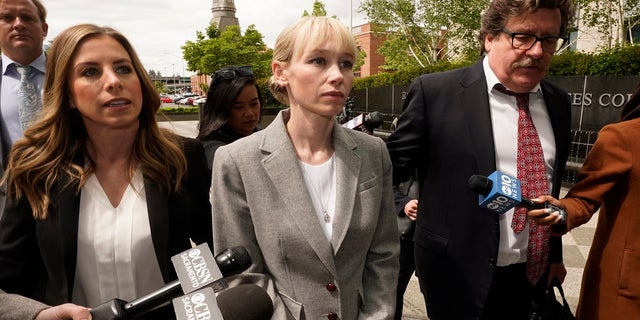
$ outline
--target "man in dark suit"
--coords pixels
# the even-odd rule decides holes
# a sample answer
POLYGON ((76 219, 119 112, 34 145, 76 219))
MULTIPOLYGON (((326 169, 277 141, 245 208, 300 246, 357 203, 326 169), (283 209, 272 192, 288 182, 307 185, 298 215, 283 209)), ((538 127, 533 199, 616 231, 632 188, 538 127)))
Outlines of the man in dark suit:
MULTIPOLYGON (((2 72, 0 79, 0 176, 3 174, 7 156, 11 147, 16 140, 22 137, 23 128, 21 121, 26 124, 32 123, 35 114, 21 115, 18 98, 18 92, 20 85, 20 75, 17 66, 27 67, 30 71, 27 79, 33 84, 38 98, 42 90, 44 82, 45 62, 45 55, 43 49, 43 43, 48 31, 48 25, 46 21, 47 11, 40 0, 0 0, 0 47, 1 53, 0 68, 2 72)), ((0 219, 2 216, 5 200, 4 190, 0 190, 0 219)))
MULTIPOLYGON (((398 126, 387 141, 394 168, 394 184, 407 181, 417 168, 420 186, 419 209, 414 240, 417 272, 430 319, 528 319, 531 298, 537 285, 544 287, 553 276, 563 282, 566 271, 562 262, 561 239, 549 236, 548 229, 532 226, 522 217, 524 231, 512 229, 512 218, 521 210, 512 210, 501 215, 478 206, 478 195, 468 189, 468 178, 474 174, 488 175, 497 169, 515 178, 522 172, 533 172, 539 183, 522 177, 523 190, 538 187, 551 194, 558 195, 570 141, 570 105, 567 93, 543 80, 552 57, 567 39, 563 36, 575 10, 570 0, 545 0, 533 1, 493 0, 483 14, 479 37, 484 57, 471 67, 440 73, 422 75, 411 84, 405 103, 405 110, 399 119, 398 126), (537 152, 521 149, 520 142, 537 141, 537 152), (529 126, 529 130, 519 130, 519 123, 526 115, 529 126), (535 166, 518 164, 528 158, 539 160, 535 166), (519 132, 534 133, 525 139, 519 139, 519 132), (524 104, 517 96, 524 96, 524 104)), ((538 191, 522 191, 527 198, 536 198, 538 191)))

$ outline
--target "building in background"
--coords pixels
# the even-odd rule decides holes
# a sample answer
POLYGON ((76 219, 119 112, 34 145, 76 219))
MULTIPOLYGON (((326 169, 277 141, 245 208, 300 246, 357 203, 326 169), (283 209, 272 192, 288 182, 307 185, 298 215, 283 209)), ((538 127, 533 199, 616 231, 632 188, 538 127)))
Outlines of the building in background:
POLYGON ((359 50, 364 51, 366 55, 364 63, 356 73, 356 77, 365 77, 384 72, 380 67, 385 64, 385 58, 377 52, 378 48, 382 45, 386 38, 382 33, 375 34, 372 30, 371 23, 368 23, 353 27, 352 32, 358 46, 359 50))
POLYGON ((212 18, 210 22, 216 25, 221 32, 228 26, 239 26, 239 21, 235 15, 236 11, 234 0, 213 0, 211 11, 212 11, 212 18))
MULTIPOLYGON (((239 26, 239 21, 235 15, 236 11, 234 0, 213 0, 211 9, 212 15, 211 23, 216 25, 221 32, 229 26, 239 26)), ((200 74, 195 74, 191 76, 191 92, 192 92, 200 96, 206 96, 206 91, 203 90, 203 87, 208 87, 211 79, 210 75, 200 74)))

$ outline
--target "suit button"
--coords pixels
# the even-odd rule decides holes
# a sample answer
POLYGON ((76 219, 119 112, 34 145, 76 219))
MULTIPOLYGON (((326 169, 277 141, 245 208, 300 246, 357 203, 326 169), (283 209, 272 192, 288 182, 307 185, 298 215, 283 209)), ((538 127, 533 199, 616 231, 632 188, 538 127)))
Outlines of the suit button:
POLYGON ((496 265, 496 259, 494 258, 490 258, 489 261, 488 260, 490 266, 492 267, 496 265))
POLYGON ((337 288, 335 284, 331 283, 329 283, 326 285, 326 289, 330 292, 332 292, 336 291, 337 288))
POLYGON ((337 320, 337 318, 338 318, 336 313, 332 312, 331 312, 327 315, 327 319, 332 320, 337 320))

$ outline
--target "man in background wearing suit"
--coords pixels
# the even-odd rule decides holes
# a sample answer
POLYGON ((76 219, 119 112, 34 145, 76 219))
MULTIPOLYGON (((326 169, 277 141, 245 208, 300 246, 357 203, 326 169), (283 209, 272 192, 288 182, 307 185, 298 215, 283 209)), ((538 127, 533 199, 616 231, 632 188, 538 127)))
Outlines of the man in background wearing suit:
POLYGON ((562 260, 561 239, 549 236, 548 229, 538 228, 527 222, 526 215, 512 227, 512 218, 522 211, 512 209, 502 215, 479 207, 477 194, 468 189, 468 178, 474 174, 488 175, 497 170, 522 180, 523 196, 534 199, 542 191, 558 196, 570 141, 570 105, 567 93, 543 79, 553 55, 566 41, 565 33, 575 11, 571 0, 493 0, 483 14, 479 37, 484 57, 470 67, 441 73, 424 75, 414 80, 409 90, 398 126, 387 141, 394 169, 394 184, 407 181, 417 168, 420 186, 419 209, 414 240, 417 272, 430 319, 528 319, 530 303, 536 283, 543 287, 554 277, 562 282, 566 273, 562 260), (537 144, 536 153, 526 148, 524 142, 537 144), (530 135, 518 140, 519 133, 530 135), (535 159, 536 164, 520 163, 535 159), (529 127, 519 131, 520 123, 529 127))
MULTIPOLYGON (((0 81, 0 177, 4 172, 7 154, 15 141, 23 136, 23 128, 21 120, 18 94, 21 84, 21 76, 18 70, 18 66, 29 67, 28 79, 35 89, 36 95, 39 100, 43 88, 45 67, 45 57, 43 49, 43 43, 48 31, 48 26, 46 22, 46 10, 40 0, 0 0, 0 34, 1 64, 2 75, 0 81)), ((4 190, 0 190, 0 219, 4 208, 4 190)), ((22 120, 26 125, 33 120, 34 113, 30 112, 22 120)), ((38 100, 37 107, 42 104, 38 100)))

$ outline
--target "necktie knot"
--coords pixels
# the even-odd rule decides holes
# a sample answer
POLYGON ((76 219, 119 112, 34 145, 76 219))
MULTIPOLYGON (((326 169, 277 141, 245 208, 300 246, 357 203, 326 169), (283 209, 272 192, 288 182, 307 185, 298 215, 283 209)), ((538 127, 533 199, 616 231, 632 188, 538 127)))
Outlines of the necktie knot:
POLYGON ((31 68, 30 66, 26 66, 18 65, 16 63, 15 67, 20 76, 20 80, 21 82, 28 81, 31 72, 31 68))
POLYGON ((522 93, 518 93, 510 90, 508 89, 503 85, 499 83, 497 83, 494 87, 496 90, 502 93, 507 95, 514 96, 516 99, 518 108, 520 109, 524 108, 528 108, 529 98, 529 92, 522 93))

